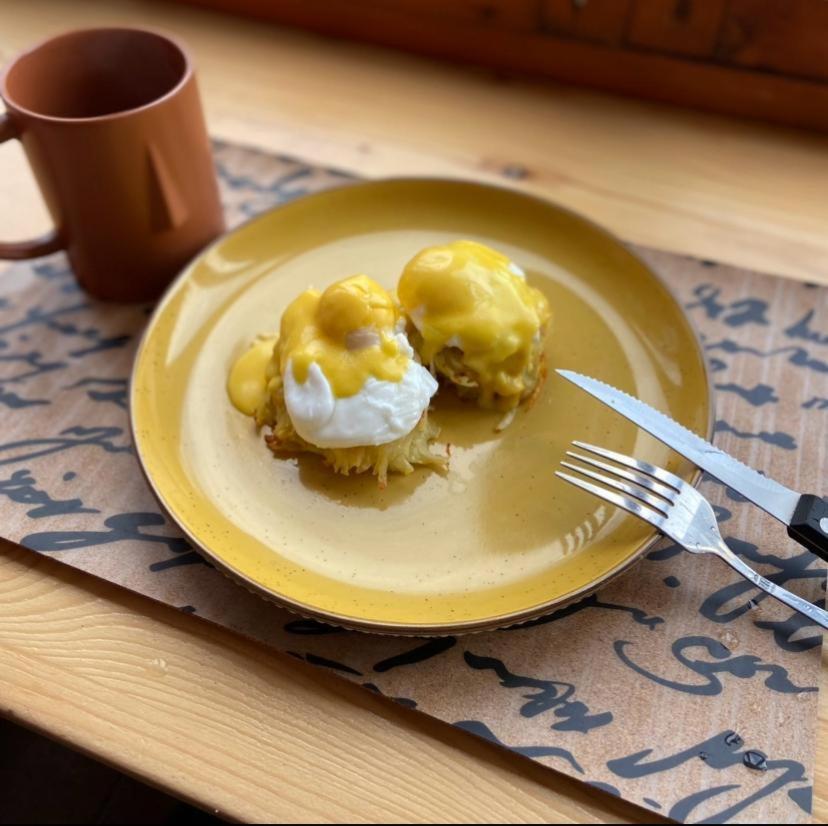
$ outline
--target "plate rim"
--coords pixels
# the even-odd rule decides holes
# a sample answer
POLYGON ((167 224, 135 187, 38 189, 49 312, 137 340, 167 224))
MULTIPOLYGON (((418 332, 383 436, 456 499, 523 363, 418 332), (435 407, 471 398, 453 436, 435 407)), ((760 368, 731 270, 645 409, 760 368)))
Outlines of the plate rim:
MULTIPOLYGON (((163 513, 183 533, 195 550, 235 584, 258 597, 285 609, 296 615, 348 630, 395 636, 433 637, 479 633, 518 626, 549 615, 585 598, 633 568, 662 536, 657 530, 631 555, 599 578, 558 598, 527 608, 482 619, 442 623, 398 623, 363 619, 326 611, 274 592, 232 567, 207 547, 176 519, 148 471, 138 438, 135 411, 136 375, 151 333, 164 309, 195 266, 218 246, 251 225, 286 207, 346 189, 375 187, 390 184, 429 184, 491 189, 531 201, 545 208, 551 207, 584 223, 621 248, 641 265, 672 299, 687 323, 698 351, 707 391, 708 405, 705 438, 712 443, 715 429, 715 389, 708 360, 697 325, 687 312, 673 287, 635 251, 613 232, 575 210, 543 196, 500 184, 463 178, 432 176, 392 176, 380 178, 348 180, 273 206, 226 230, 192 257, 170 283, 158 300, 141 335, 130 370, 128 416, 129 428, 140 470, 163 513)), ((697 466, 688 482, 697 488, 704 472, 697 466)))

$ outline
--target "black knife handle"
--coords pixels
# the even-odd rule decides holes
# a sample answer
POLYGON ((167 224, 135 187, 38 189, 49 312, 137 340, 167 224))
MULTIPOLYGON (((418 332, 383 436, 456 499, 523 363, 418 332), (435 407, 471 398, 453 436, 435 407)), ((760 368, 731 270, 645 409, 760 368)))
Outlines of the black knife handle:
POLYGON ((788 531, 789 536, 797 541, 823 560, 828 561, 828 501, 817 496, 805 494, 801 496, 794 512, 788 531))

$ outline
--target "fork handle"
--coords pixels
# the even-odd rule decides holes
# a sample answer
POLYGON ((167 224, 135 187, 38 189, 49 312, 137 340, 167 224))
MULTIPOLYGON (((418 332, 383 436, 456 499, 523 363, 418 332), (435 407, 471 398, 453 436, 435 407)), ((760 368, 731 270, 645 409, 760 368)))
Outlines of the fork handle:
POLYGON ((795 510, 788 531, 789 536, 825 561, 828 561, 828 501, 815 495, 801 495, 795 510))
POLYGON ((716 549, 717 555, 744 577, 771 596, 798 612, 802 614, 824 629, 828 629, 828 612, 763 577, 723 544, 722 547, 716 549))

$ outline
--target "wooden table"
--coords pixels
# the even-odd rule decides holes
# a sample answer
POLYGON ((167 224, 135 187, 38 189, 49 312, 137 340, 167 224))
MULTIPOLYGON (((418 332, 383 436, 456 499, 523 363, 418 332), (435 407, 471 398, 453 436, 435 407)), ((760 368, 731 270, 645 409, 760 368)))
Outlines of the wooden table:
MULTIPOLYGON (((630 240, 828 284, 828 138, 494 76, 164 3, 49 0, 0 0, 0 62, 25 45, 63 28, 111 23, 151 25, 177 32, 195 51, 210 130, 219 137, 338 166, 368 176, 429 173, 500 181, 517 166, 526 172, 515 184, 573 207, 630 240)), ((227 818, 249 821, 377 821, 652 822, 653 815, 586 787, 230 633, 0 541, 0 712, 227 818)), ((17 146, 0 149, 0 218, 3 238, 26 237, 49 226, 17 146)), ((828 702, 822 692, 814 812, 823 823, 828 817, 828 720, 828 702)))

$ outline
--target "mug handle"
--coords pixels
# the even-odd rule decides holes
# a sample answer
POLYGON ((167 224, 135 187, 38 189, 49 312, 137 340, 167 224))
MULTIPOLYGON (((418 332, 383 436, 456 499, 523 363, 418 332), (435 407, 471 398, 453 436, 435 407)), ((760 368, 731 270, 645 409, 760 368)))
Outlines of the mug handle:
MULTIPOLYGON (((0 242, 0 259, 13 260, 29 259, 46 255, 63 249, 64 245, 56 229, 53 230, 38 238, 27 241, 15 242, 0 242)), ((8 114, 0 113, 0 144, 12 139, 21 137, 8 114)))

